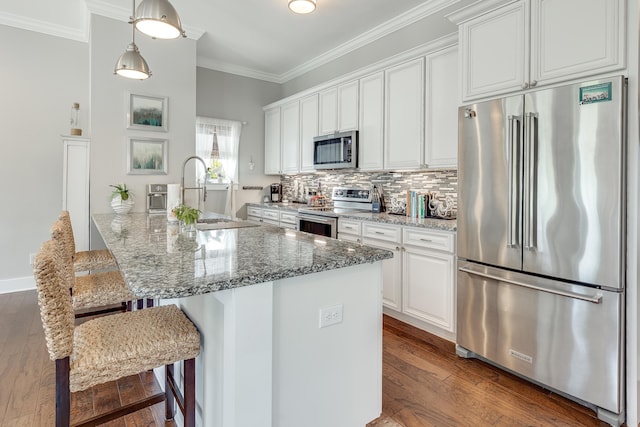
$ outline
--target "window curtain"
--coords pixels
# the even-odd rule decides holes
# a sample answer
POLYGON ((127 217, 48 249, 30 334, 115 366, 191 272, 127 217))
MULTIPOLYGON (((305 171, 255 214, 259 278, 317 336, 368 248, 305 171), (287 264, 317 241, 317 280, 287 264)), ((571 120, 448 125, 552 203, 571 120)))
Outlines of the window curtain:
POLYGON ((229 183, 225 209, 225 214, 234 217, 235 198, 234 183, 238 183, 238 156, 239 142, 243 123, 237 121, 197 116, 196 121, 196 154, 205 160, 215 178, 208 178, 216 182, 229 183))

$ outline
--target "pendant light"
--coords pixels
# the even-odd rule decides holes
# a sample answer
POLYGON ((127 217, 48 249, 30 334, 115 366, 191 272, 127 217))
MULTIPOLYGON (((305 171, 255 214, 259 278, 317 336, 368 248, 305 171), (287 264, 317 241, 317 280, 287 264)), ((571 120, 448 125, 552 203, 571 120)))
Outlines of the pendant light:
POLYGON ((289 0, 288 5, 289 9, 294 12, 300 14, 305 14, 310 13, 314 11, 316 7, 316 0, 289 0))
MULTIPOLYGON (((114 73, 126 78, 143 80, 148 78, 151 76, 151 72, 147 63, 141 55, 137 46, 135 43, 135 26, 132 25, 133 30, 132 41, 128 46, 125 52, 119 57, 115 66, 114 73)), ((135 16, 135 0, 133 0, 133 12, 135 16)), ((134 18, 132 16, 132 24, 134 18)))
POLYGON ((182 28, 181 21, 175 9, 168 0, 144 0, 139 5, 135 13, 134 26, 141 32, 154 38, 165 39, 174 39, 181 36, 186 37, 184 30, 182 28))

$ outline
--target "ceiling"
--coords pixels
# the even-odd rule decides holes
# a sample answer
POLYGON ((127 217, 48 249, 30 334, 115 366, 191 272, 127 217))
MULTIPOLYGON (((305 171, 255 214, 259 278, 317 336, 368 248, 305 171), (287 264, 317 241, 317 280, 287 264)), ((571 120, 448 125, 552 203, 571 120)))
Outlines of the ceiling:
MULTIPOLYGON (((188 37, 197 40, 197 62, 200 66, 280 83, 284 82, 383 36, 435 13, 461 1, 454 0, 317 0, 317 10, 307 15, 296 15, 287 8, 287 0, 170 0, 180 15, 188 37)), ((0 23, 78 40, 88 41, 88 17, 89 12, 124 21, 131 15, 132 0, 32 0, 28 1, 0 0, 0 23)), ((439 24, 451 33, 452 24, 442 17, 439 24)))

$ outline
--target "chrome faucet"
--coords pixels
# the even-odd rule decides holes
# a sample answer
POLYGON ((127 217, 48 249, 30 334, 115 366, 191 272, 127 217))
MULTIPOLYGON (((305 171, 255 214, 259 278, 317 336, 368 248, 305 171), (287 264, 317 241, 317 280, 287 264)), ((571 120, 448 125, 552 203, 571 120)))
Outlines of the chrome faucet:
MULTIPOLYGON (((193 189, 194 190, 203 190, 203 196, 202 203, 206 202, 206 197, 207 193, 206 186, 206 178, 207 168, 206 163, 201 157, 193 155, 185 159, 182 165, 181 181, 182 197, 181 201, 183 205, 185 202, 185 191, 193 189), (205 172, 204 178, 203 180, 202 187, 195 187, 185 188, 185 176, 184 178, 185 167, 189 160, 195 159, 200 161, 203 165, 205 172)), ((200 208, 200 201, 198 198, 198 208, 200 208)))

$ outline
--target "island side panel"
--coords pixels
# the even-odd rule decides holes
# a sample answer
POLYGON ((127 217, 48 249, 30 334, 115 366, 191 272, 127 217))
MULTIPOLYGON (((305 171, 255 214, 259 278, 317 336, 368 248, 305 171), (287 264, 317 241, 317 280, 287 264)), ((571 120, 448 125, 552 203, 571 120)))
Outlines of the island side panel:
POLYGON ((346 427, 363 426, 380 415, 382 403, 382 276, 381 262, 356 266, 298 277, 274 282, 273 313, 273 426, 284 427, 346 427), (320 310, 335 305, 343 305, 342 322, 320 329, 320 310))

